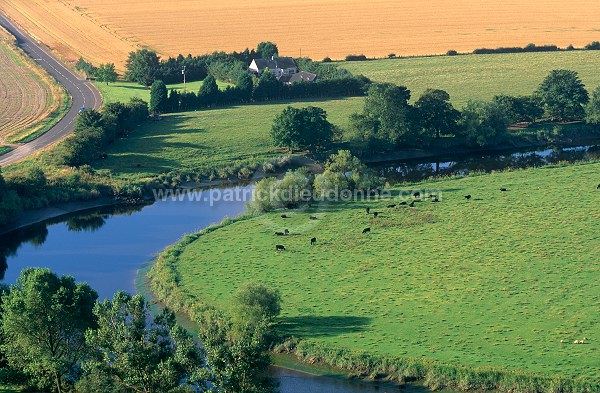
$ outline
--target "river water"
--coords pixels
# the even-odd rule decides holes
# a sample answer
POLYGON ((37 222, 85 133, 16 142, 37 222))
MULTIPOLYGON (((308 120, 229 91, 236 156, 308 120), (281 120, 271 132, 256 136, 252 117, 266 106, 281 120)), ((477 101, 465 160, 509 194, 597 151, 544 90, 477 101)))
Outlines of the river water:
MULTIPOLYGON (((7 283, 14 283, 22 268, 30 266, 47 267, 59 274, 73 275, 78 281, 86 281, 99 292, 101 298, 110 297, 117 289, 135 293, 135 279, 139 269, 157 253, 167 246, 175 242, 185 234, 195 232, 226 217, 235 217, 245 210, 245 202, 241 200, 221 201, 211 204, 207 199, 199 201, 158 201, 151 205, 141 207, 113 208, 98 209, 52 220, 0 236, 0 278, 7 283)), ((507 167, 530 167, 558 161, 569 161, 600 157, 600 149, 596 146, 582 146, 574 148, 545 150, 504 154, 471 156, 433 161, 419 161, 381 164, 373 167, 392 182, 403 180, 416 181, 433 176, 503 169, 507 167)), ((382 386, 349 380, 314 376, 276 367, 272 374, 280 383, 281 393, 312 392, 335 393, 339 392, 362 393, 399 391, 398 387, 382 386)), ((242 192, 249 190, 251 186, 239 187, 242 192)), ((211 194, 207 191, 204 196, 211 194)))

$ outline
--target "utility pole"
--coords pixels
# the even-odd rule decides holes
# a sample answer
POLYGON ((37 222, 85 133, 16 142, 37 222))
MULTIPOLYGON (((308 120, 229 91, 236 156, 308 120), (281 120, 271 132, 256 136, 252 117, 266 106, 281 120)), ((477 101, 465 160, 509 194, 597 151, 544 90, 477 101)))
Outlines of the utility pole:
POLYGON ((183 90, 185 94, 186 90, 186 66, 184 66, 182 67, 182 71, 184 87, 183 90))

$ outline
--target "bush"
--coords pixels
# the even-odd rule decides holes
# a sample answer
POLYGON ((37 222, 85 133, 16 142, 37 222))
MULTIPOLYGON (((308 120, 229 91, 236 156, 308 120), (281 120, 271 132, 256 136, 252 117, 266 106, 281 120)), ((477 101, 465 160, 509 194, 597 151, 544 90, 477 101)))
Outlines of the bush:
POLYGON ((594 41, 584 47, 586 48, 584 49, 589 50, 600 50, 600 42, 598 41, 594 41))
POLYGON ((445 54, 448 56, 454 56, 458 55, 458 52, 455 50, 450 50, 445 54))
POLYGON ((359 55, 349 55, 345 57, 345 60, 348 61, 366 61, 367 59, 367 57, 363 54, 359 55))

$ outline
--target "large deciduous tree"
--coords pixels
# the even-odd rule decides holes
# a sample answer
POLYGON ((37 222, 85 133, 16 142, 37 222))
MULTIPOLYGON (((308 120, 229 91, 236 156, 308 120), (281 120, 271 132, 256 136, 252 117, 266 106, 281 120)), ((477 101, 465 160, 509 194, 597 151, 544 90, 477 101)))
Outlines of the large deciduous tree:
POLYGON ((65 385, 72 381, 77 366, 87 351, 85 332, 95 326, 93 307, 98 296, 96 292, 85 283, 78 283, 70 276, 58 276, 47 269, 29 268, 22 271, 17 283, 3 299, 2 310, 3 317, 1 323, 3 339, 2 348, 11 366, 22 371, 31 378, 32 383, 43 389, 49 389, 53 386, 56 391, 60 393, 67 389, 65 385))
POLYGON ((553 118, 563 120, 568 120, 583 119, 585 114, 584 105, 588 103, 589 99, 589 95, 577 72, 568 70, 553 70, 545 79, 539 87, 536 94, 544 105, 547 114, 553 118))
POLYGON ((271 135, 277 145, 291 149, 299 148, 316 150, 322 148, 327 148, 331 145, 334 134, 334 127, 327 119, 327 114, 323 109, 315 107, 308 107, 300 109, 288 106, 283 112, 276 117, 272 126, 271 135))
POLYGON ((166 309, 151 321, 147 302, 140 295, 132 296, 122 292, 117 292, 112 299, 97 303, 93 311, 98 321, 98 329, 89 330, 86 336, 88 345, 93 349, 88 359, 83 365, 84 375, 78 385, 78 390, 83 392, 114 391, 149 393, 169 392, 184 386, 198 385, 204 386, 201 378, 204 353, 194 342, 191 336, 182 328, 175 324, 175 315, 166 309))
POLYGON ((147 49, 142 49, 130 53, 126 63, 126 69, 125 78, 130 81, 138 83, 145 86, 149 86, 157 78, 160 67, 160 58, 156 53, 147 49))
POLYGON ((116 82, 118 75, 115 69, 115 65, 112 63, 107 63, 105 64, 101 64, 95 72, 96 78, 99 82, 108 84, 116 82))
POLYGON ((272 42, 268 41, 264 42, 262 42, 258 44, 256 52, 260 54, 262 58, 267 59, 278 56, 278 49, 277 45, 272 42))
POLYGON ((455 109, 450 102, 450 96, 446 91, 437 89, 427 89, 415 103, 416 114, 418 117, 418 121, 423 131, 430 137, 439 138, 444 135, 455 135, 457 128, 457 123, 461 113, 455 109))
POLYGON ((508 126, 510 122, 504 107, 495 101, 488 102, 470 101, 461 113, 460 125, 466 138, 467 144, 473 146, 484 147, 494 145, 503 142, 507 137, 508 126))

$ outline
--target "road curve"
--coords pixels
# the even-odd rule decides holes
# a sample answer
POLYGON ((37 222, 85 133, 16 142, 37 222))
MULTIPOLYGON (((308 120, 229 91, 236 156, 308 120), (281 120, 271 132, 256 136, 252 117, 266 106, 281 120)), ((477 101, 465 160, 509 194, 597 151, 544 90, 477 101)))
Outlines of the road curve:
POLYGON ((74 122, 80 107, 99 109, 102 104, 102 98, 98 90, 89 82, 81 78, 55 57, 51 54, 49 50, 39 43, 2 14, 0 12, 0 25, 16 37, 18 46, 29 56, 40 65, 66 89, 71 98, 70 108, 66 115, 48 131, 33 141, 21 145, 10 152, 0 156, 0 166, 5 166, 21 160, 59 141, 72 132, 74 122))

